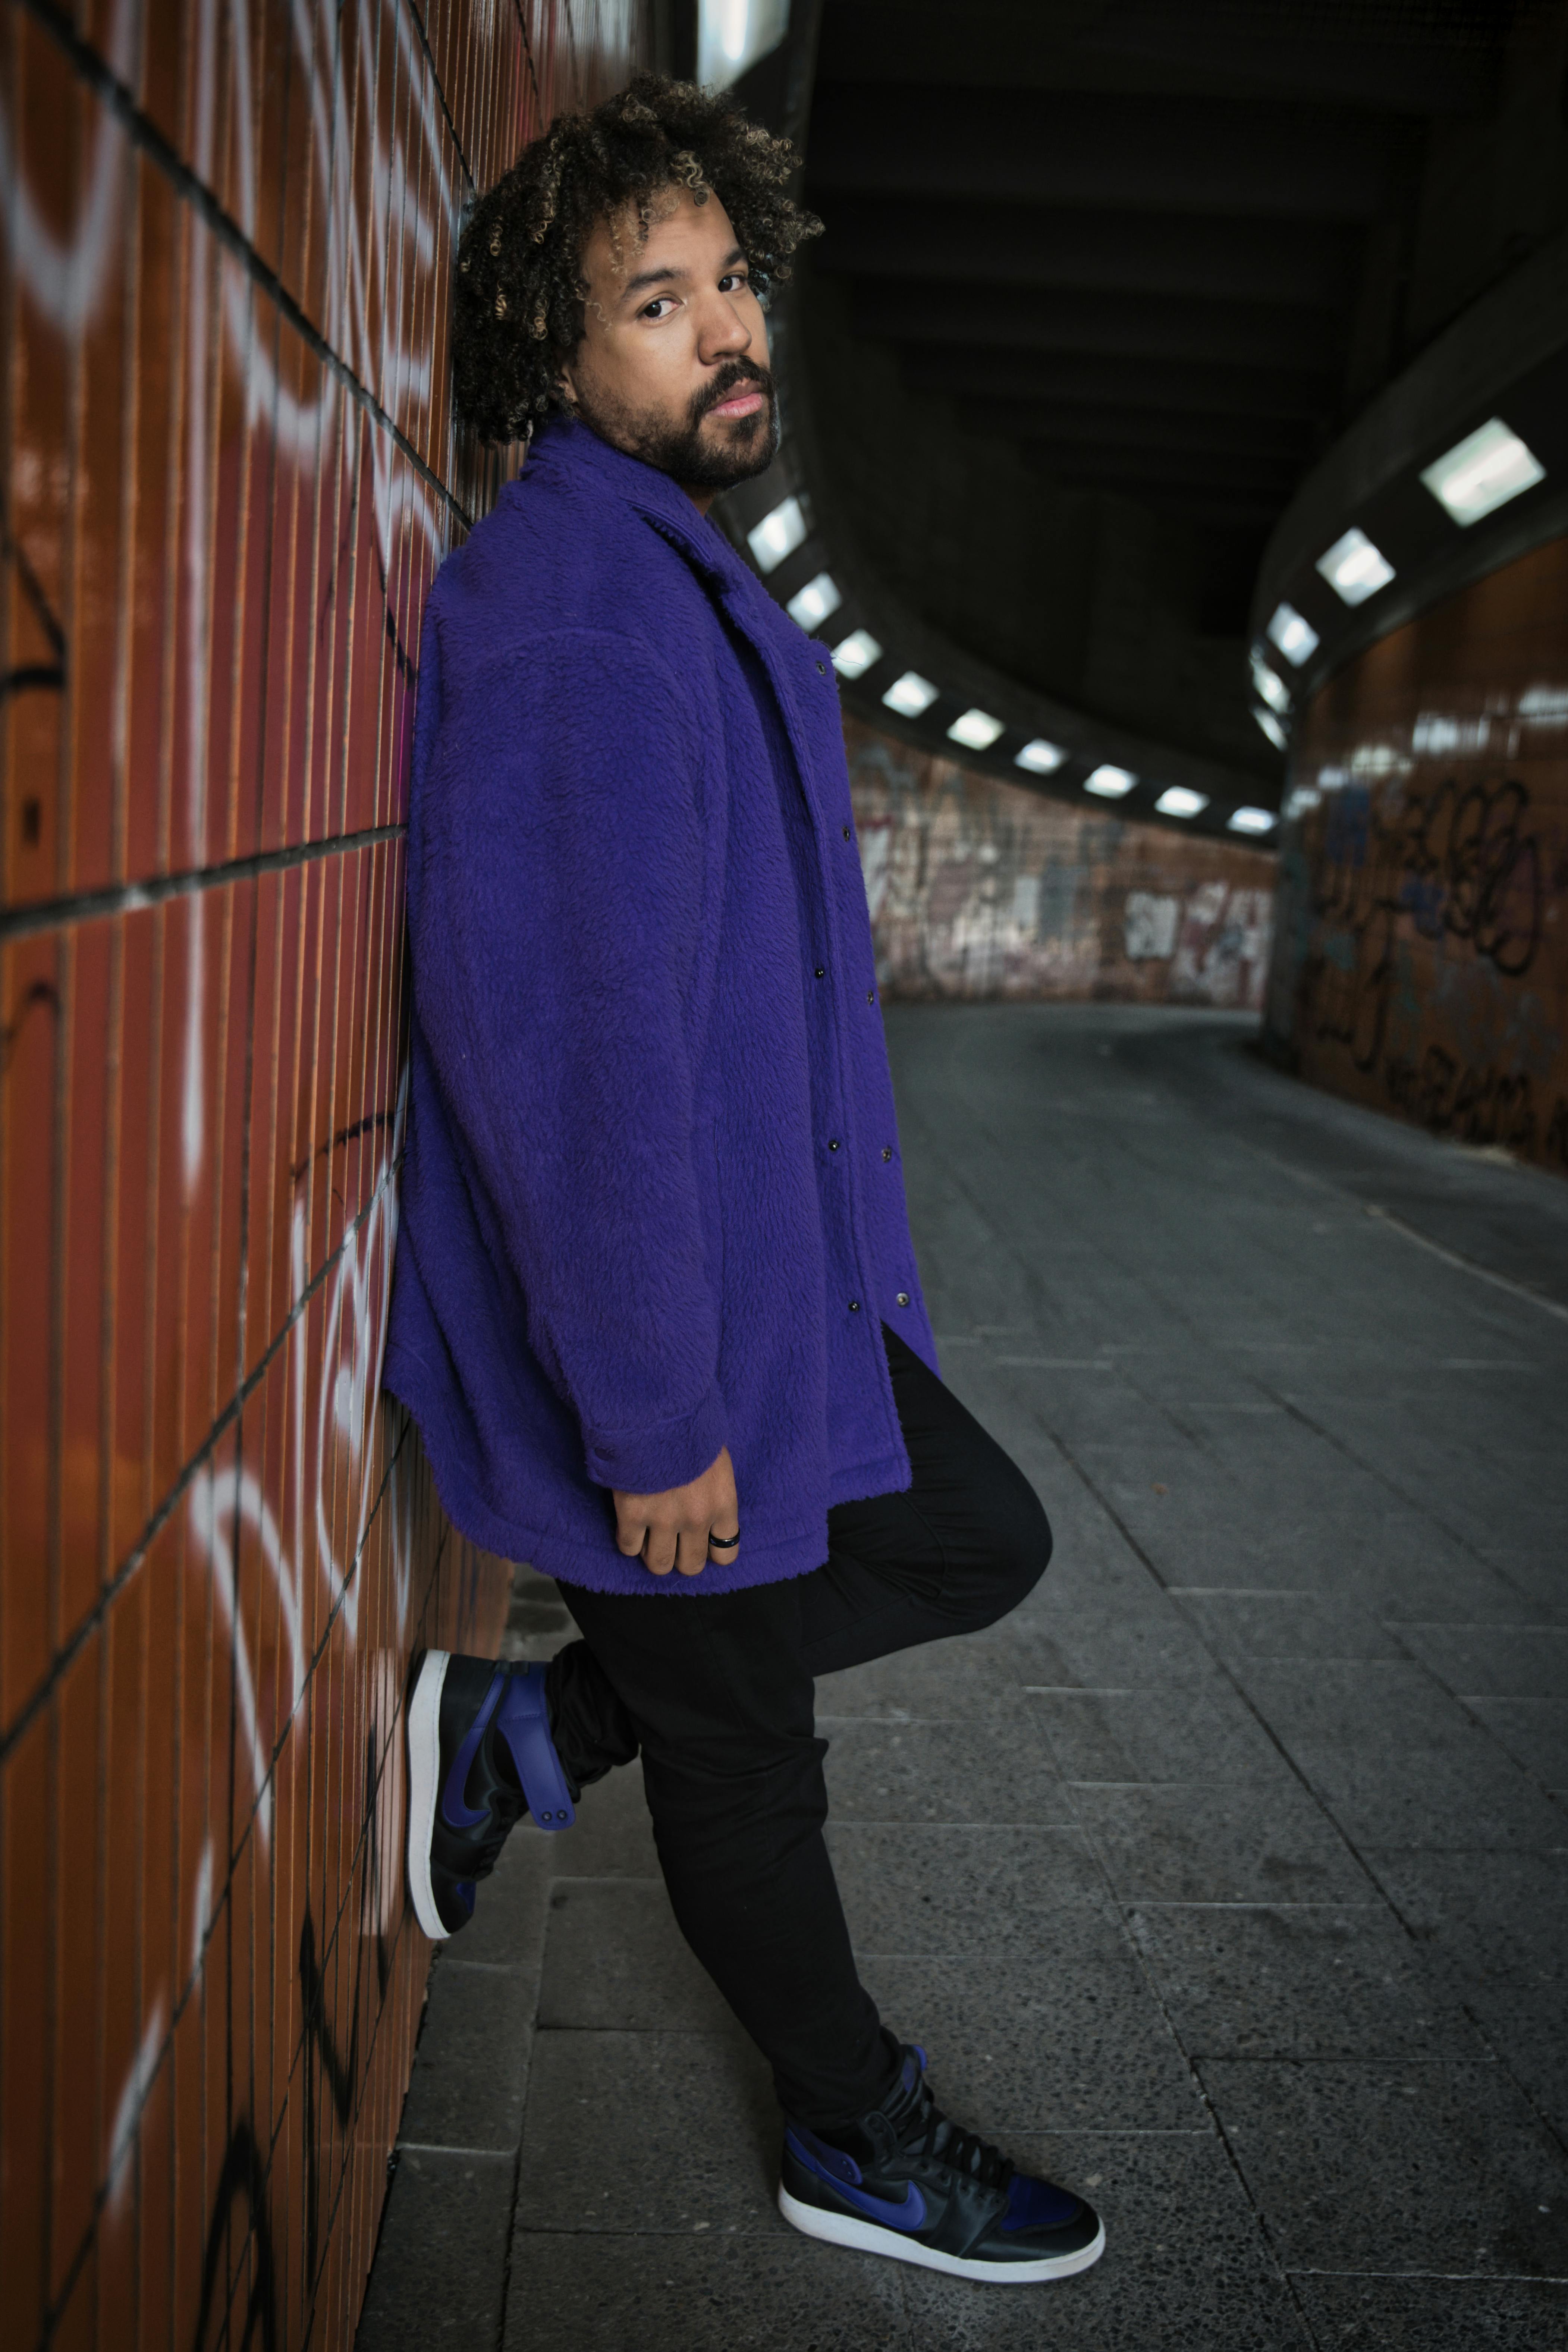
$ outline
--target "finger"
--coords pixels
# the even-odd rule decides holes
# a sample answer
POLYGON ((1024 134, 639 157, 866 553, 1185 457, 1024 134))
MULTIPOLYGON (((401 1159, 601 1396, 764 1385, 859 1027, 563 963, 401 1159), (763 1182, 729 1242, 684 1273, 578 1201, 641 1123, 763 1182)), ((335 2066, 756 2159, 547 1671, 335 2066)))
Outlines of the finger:
POLYGON ((678 1569, 682 1575, 689 1577, 699 1575, 707 1564, 708 1549, 705 1531, 689 1527, 680 1531, 677 1560, 678 1569))
MULTIPOLYGON (((710 1532, 709 1539, 710 1557, 716 1562, 722 1565, 732 1564, 739 1555, 739 1532, 731 1542, 722 1542, 720 1532, 710 1532)), ((732 1517, 715 1522, 716 1529, 733 1528, 736 1520, 732 1517)))
POLYGON ((626 1557, 637 1557, 641 1553, 649 1530, 646 1519, 625 1507, 617 1506, 616 1543, 619 1551, 626 1557))
POLYGON ((652 1574, 662 1576, 669 1574, 676 1562, 676 1538, 672 1529, 649 1527, 643 1553, 645 1564, 652 1574))

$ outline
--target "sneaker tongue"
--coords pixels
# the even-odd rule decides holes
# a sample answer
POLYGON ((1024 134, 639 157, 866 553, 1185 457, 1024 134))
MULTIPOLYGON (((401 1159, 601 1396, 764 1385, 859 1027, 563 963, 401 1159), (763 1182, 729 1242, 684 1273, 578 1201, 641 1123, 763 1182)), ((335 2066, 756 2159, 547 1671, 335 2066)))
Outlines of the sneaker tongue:
POLYGON ((921 2105, 922 2070, 913 2053, 905 2053, 897 2084, 885 2099, 882 2113, 900 2131, 910 2117, 918 2113, 921 2105))
POLYGON ((931 2097, 925 2083, 921 2061, 924 2053, 905 2054, 898 2084, 886 2102, 882 2112, 900 2143, 918 2139, 924 2133, 931 2097))

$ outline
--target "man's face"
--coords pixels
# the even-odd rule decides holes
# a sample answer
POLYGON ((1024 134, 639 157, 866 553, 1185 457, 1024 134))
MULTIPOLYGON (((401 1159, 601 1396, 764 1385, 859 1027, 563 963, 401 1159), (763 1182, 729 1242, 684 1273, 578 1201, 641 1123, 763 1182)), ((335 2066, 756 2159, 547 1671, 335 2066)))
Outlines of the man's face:
POLYGON ((583 340, 561 373, 572 406, 605 440, 673 476, 704 512, 718 490, 765 470, 778 446, 778 424, 763 315, 727 214, 713 194, 700 206, 688 192, 670 189, 657 197, 646 237, 639 241, 635 214, 623 215, 614 239, 608 224, 599 224, 584 250, 581 272, 587 288, 583 340))

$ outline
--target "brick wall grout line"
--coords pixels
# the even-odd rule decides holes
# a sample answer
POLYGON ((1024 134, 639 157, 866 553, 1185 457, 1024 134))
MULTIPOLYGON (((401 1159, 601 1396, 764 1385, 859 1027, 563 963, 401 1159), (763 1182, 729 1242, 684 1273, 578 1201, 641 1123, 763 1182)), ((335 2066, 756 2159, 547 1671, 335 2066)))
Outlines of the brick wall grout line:
POLYGON ((116 1598, 144 1561, 155 1539, 171 1518, 222 1436, 234 1424, 290 1335, 347 1248, 352 1245, 386 1186, 395 1181, 401 1163, 388 1165, 372 1193, 347 1226, 338 1245, 313 1274, 249 1376, 229 1400, 152 1514, 116 1574, 101 1589, 99 1599, 52 1658, 44 1676, 0 1737, 0 1768, 5 1765, 81 1648, 105 1619, 116 1598))
POLYGON ((265 292, 323 366, 338 380, 354 402, 389 435, 410 465, 467 529, 473 520, 378 400, 310 320, 215 194, 181 157, 98 52, 75 31, 64 11, 51 0, 18 0, 64 52, 79 74, 217 239, 265 292))
POLYGON ((65 898, 0 909, 0 946, 18 938, 58 931, 76 925, 145 910, 177 898, 225 887, 263 875, 289 870, 404 837, 406 824, 397 822, 260 852, 216 865, 150 877, 139 882, 114 885, 65 898))

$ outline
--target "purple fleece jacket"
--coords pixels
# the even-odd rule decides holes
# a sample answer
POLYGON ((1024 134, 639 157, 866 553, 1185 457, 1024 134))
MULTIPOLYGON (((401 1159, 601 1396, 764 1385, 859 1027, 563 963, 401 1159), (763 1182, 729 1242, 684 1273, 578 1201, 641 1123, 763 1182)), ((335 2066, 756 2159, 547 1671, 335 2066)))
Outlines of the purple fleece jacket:
POLYGON ((689 1597, 788 1578, 824 1561, 828 1506, 906 1487, 910 1480, 879 1328, 884 1320, 935 1367, 914 1261, 834 676, 823 647, 800 631, 672 480, 572 423, 540 435, 522 476, 439 572, 424 633, 409 827, 409 924, 414 971, 409 1128, 384 1381, 417 1418, 448 1516, 483 1547, 599 1591, 689 1597), (697 1478, 727 1444, 737 1478, 743 1543, 733 1564, 658 1580, 615 1549, 612 1488, 655 1493, 697 1478))

